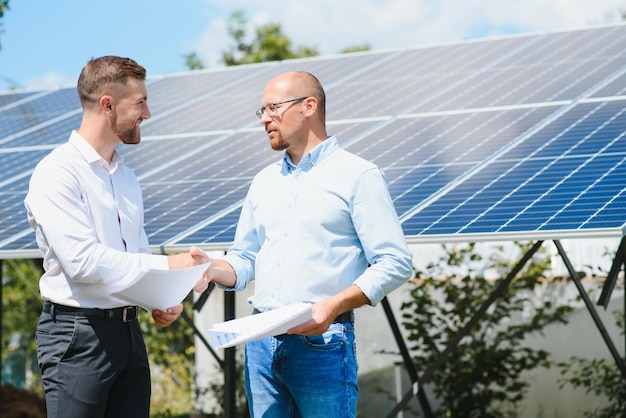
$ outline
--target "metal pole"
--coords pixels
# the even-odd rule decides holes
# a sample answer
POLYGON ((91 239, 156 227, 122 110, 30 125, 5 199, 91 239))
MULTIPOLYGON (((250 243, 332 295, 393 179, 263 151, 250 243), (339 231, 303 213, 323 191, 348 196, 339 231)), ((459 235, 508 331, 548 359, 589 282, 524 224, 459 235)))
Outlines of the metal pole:
POLYGON ((626 378, 626 367, 623 358, 620 356, 600 318, 594 306, 576 273, 574 268, 561 245, 559 240, 553 240, 556 246, 560 255, 563 260, 572 279, 578 289, 580 295, 584 302, 596 325, 624 378, 626 378))
MULTIPOLYGON (((404 365, 409 375, 413 388, 415 388, 419 379, 418 378, 418 374, 402 335, 388 300, 385 296, 381 302, 391 329, 394 336, 402 357, 404 365)), ((433 414, 428 400, 423 390, 417 390, 416 394, 425 418, 432 418, 433 414)))
POLYGON ((512 270, 505 279, 501 280, 496 288, 462 329, 458 331, 453 339, 424 372, 422 376, 404 396, 401 402, 398 403, 387 416, 387 418, 396 417, 399 411, 415 396, 421 391, 425 383, 429 381, 437 368, 443 363, 451 352, 456 348, 459 343, 471 330, 482 317, 492 303, 504 293, 517 274, 521 271, 524 265, 531 259, 534 254, 541 246, 544 241, 537 241, 512 270))
MULTIPOLYGON (((223 407, 224 411, 224 418, 236 418, 236 383, 237 379, 236 366, 236 348, 234 347, 224 349, 224 403, 223 407)), ((231 291, 224 291, 224 320, 227 321, 235 318, 235 294, 231 291)))

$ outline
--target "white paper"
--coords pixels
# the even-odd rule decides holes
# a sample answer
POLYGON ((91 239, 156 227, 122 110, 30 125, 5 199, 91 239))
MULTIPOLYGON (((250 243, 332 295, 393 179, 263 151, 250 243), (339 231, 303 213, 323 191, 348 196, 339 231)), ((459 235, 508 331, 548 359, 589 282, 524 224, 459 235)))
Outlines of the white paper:
POLYGON ((190 292, 201 277, 204 272, 209 266, 210 262, 204 264, 191 267, 186 269, 158 270, 154 269, 150 270, 135 283, 129 287, 112 295, 116 297, 143 308, 149 311, 157 309, 165 311, 169 307, 175 306, 182 302, 190 292))
POLYGON ((307 303, 295 303, 275 309, 241 318, 214 324, 212 328, 208 330, 209 337, 214 348, 225 348, 270 336, 281 335, 291 328, 303 324, 312 318, 311 304, 307 303))

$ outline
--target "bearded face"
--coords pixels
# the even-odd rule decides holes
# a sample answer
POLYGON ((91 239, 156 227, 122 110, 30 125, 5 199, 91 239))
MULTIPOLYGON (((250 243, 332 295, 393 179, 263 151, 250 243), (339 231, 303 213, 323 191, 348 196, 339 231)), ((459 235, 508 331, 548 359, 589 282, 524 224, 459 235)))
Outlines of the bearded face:
POLYGON ((287 149, 290 145, 286 142, 285 142, 279 130, 276 130, 271 132, 269 136, 271 148, 276 151, 281 151, 287 149))
POLYGON ((143 120, 151 118, 147 103, 147 94, 143 80, 133 78, 129 78, 124 88, 114 90, 115 96, 112 100, 113 106, 108 108, 112 110, 109 114, 111 128, 115 135, 125 144, 138 144, 141 140, 140 125, 143 120))
POLYGON ((142 117, 138 119, 121 116, 116 112, 112 120, 112 129, 124 144, 136 144, 140 143, 141 137, 139 125, 143 119, 142 117))

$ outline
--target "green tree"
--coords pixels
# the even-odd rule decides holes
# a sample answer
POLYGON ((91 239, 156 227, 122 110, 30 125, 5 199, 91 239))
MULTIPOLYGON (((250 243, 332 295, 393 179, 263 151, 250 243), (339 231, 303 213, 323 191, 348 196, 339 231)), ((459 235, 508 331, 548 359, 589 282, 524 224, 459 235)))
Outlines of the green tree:
MULTIPOLYGON (((42 307, 38 283, 42 270, 38 260, 26 259, 11 259, 2 261, 2 350, 3 382, 25 387, 30 391, 42 395, 41 379, 36 360, 35 331, 42 307), (10 371, 5 369, 12 364, 24 367, 24 362, 19 363, 16 359, 27 359, 26 364, 32 364, 32 379, 23 385, 6 379, 10 371)), ((191 383, 194 366, 195 350, 193 331, 181 318, 165 328, 159 328, 152 319, 150 313, 141 310, 139 319, 145 340, 152 373, 152 382, 151 415, 155 418, 171 417, 189 412, 192 406, 191 383)), ((183 303, 187 316, 192 317, 192 294, 183 303)))
POLYGON ((190 52, 192 53, 182 55, 185 59, 185 63, 186 67, 190 70, 200 70, 205 68, 204 64, 198 56, 196 52, 190 52))
MULTIPOLYGON (((558 364, 561 369, 562 377, 559 382, 561 388, 567 385, 577 388, 583 388, 588 392, 600 397, 604 397, 607 401, 604 406, 593 411, 583 413, 586 418, 610 418, 626 416, 626 382, 619 368, 613 359, 590 359, 573 356, 566 362, 562 362, 558 364)), ((625 322, 624 311, 614 311, 615 324, 624 336, 625 322)))
MULTIPOLYGON (((152 319, 150 313, 142 310, 139 318, 145 341, 151 368, 152 381, 151 416, 164 418, 178 415, 189 412, 192 406, 192 396, 191 392, 193 371, 195 364, 195 350, 193 329, 180 318, 167 327, 159 328, 152 319)), ((183 303, 185 313, 192 318, 192 297, 191 293, 183 303)))
POLYGON ((342 49, 341 53, 349 53, 366 51, 370 51, 372 48, 370 44, 369 43, 365 43, 363 44, 359 44, 350 46, 343 49, 342 49))
POLYGON ((225 65, 230 66, 271 61, 277 61, 296 58, 316 56, 320 54, 316 48, 304 46, 294 47, 291 40, 282 32, 281 24, 271 23, 257 27, 255 28, 256 38, 249 42, 246 40, 247 34, 245 29, 247 22, 243 11, 235 11, 230 15, 228 26, 228 32, 236 44, 228 50, 222 53, 222 61, 225 65))
MULTIPOLYGON (((567 323, 568 314, 573 310, 570 306, 554 306, 548 298, 537 304, 535 289, 550 263, 550 258, 539 252, 505 291, 488 309, 485 314, 450 353, 443 364, 434 372, 430 381, 435 396, 441 406, 434 414, 439 417, 474 417, 489 418, 513 416, 517 404, 522 400, 529 385, 522 378, 522 373, 538 367, 550 367, 549 352, 523 346, 524 338, 531 333, 540 333, 545 326, 551 323, 567 323)), ((449 345, 477 310, 490 296, 499 283, 484 277, 473 266, 482 264, 482 257, 475 250, 474 245, 443 247, 447 254, 438 263, 430 265, 425 272, 418 272, 411 291, 411 299, 401 305, 403 324, 408 333, 409 347, 417 370, 426 370, 449 345)), ((512 263, 504 258, 504 253, 501 247, 488 261, 488 265, 501 271, 509 268, 512 263)), ((529 248, 518 243, 523 253, 529 248)))
MULTIPOLYGON (((9 0, 0 0, 0 19, 2 19, 6 10, 9 10, 9 0)), ((3 32, 4 34, 3 25, 3 24, 0 20, 0 37, 1 39, 3 32)), ((0 44, 0 48, 1 50, 1 46, 0 44)))
POLYGON ((42 394, 38 370, 34 370, 31 381, 21 382, 21 375, 25 372, 24 365, 31 371, 36 367, 35 330, 42 306, 38 285, 38 280, 41 274, 41 267, 33 260, 10 259, 2 261, 2 351, 3 381, 19 386, 23 384, 29 390, 42 394), (9 370, 11 367, 21 366, 22 370, 9 370))

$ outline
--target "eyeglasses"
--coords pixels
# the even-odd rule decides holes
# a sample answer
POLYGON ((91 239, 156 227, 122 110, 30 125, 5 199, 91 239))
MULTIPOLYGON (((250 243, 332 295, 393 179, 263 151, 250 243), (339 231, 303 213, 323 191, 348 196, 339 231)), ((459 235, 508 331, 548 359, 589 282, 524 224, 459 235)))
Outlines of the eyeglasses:
POLYGON ((283 104, 300 101, 305 99, 309 96, 284 101, 275 103, 272 103, 262 107, 256 111, 256 114, 259 119, 263 118, 262 117, 264 112, 271 116, 276 114, 278 109, 278 106, 283 104))

